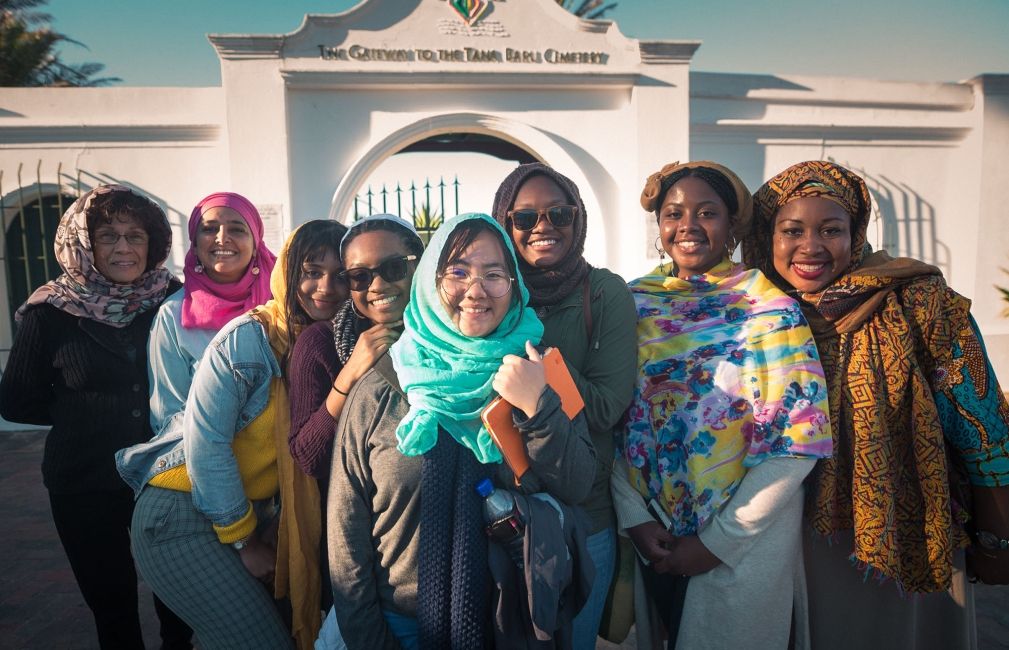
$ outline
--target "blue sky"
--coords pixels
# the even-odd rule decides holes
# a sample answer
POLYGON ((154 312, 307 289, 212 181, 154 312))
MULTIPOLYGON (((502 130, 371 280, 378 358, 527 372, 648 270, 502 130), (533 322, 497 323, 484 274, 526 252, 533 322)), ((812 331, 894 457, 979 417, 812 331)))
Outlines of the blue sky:
MULTIPOLYGON (((693 60, 693 69, 706 71, 851 76, 891 80, 960 81, 985 72, 1009 73, 1009 0, 850 0, 844 3, 813 0, 722 0, 718 2, 671 0, 621 0, 611 17, 625 34, 638 38, 703 40, 703 44, 693 60)), ((63 49, 64 59, 72 62, 93 61, 104 63, 108 75, 121 77, 124 85, 220 85, 218 60, 205 35, 209 33, 285 33, 296 29, 305 13, 338 13, 357 3, 353 0, 50 0, 46 10, 54 16, 54 28, 87 45, 89 50, 67 45, 63 49)))

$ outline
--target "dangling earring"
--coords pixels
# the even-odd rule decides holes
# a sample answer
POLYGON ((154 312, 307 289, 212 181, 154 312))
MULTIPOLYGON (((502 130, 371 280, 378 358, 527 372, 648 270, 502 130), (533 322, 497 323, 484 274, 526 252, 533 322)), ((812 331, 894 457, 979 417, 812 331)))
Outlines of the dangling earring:
POLYGON ((663 273, 666 273, 665 266, 665 253, 664 249, 660 243, 661 239, 661 235, 657 236, 653 245, 659 254, 660 263, 660 267, 663 273))
POLYGON ((258 275, 260 274, 260 270, 258 266, 253 266, 250 272, 254 275, 258 275))
POLYGON ((194 268, 195 273, 197 274, 201 274, 204 272, 204 268, 202 264, 201 263, 197 263, 194 268))

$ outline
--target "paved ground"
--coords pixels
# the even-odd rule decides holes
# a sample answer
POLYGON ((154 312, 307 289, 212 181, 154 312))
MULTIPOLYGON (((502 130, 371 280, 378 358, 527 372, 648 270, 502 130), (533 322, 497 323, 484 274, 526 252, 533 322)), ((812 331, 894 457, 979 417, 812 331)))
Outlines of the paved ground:
MULTIPOLYGON (((40 469, 43 435, 39 433, 0 433, 0 540, 0 648, 7 650, 36 649, 54 650, 98 648, 90 613, 80 596, 51 521, 45 491, 41 483, 40 469)), ((1009 587, 980 587, 977 592, 978 624, 981 650, 1009 650, 1009 587)), ((157 627, 149 590, 143 584, 141 605, 145 631, 145 639, 149 648, 158 648, 157 627)), ((599 648, 632 648, 630 638, 622 647, 600 641, 599 648)))

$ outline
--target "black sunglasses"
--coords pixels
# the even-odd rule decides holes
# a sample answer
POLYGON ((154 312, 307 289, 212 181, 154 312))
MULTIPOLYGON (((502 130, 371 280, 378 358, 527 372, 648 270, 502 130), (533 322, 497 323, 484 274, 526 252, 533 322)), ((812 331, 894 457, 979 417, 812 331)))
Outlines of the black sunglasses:
POLYGON ((417 255, 406 255, 406 256, 390 258, 382 262, 376 267, 372 268, 358 267, 344 270, 340 275, 347 281, 351 290, 356 291, 367 291, 373 282, 375 275, 379 276, 387 282, 395 282, 404 279, 409 271, 409 262, 417 260, 417 255))
POLYGON ((545 216, 555 228, 561 228, 571 225, 578 212, 578 207, 571 205, 558 205, 539 210, 533 209, 522 209, 509 211, 507 215, 515 229, 521 231, 530 231, 535 227, 541 216, 545 216))

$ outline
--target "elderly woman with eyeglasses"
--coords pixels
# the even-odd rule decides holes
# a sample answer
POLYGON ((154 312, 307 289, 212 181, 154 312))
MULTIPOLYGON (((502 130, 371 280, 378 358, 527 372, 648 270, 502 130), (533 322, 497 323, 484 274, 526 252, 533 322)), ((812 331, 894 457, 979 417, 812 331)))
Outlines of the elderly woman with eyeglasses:
POLYGON ((467 214, 451 219, 438 230, 418 264, 400 338, 350 390, 336 433, 328 503, 329 560, 336 616, 348 649, 428 647, 483 648, 491 645, 491 579, 488 567, 490 550, 475 486, 484 477, 523 493, 546 492, 567 505, 582 502, 592 485, 595 459, 582 414, 571 420, 561 411, 559 395, 545 383, 544 370, 533 344, 541 342, 542 325, 528 305, 528 293, 520 276, 510 240, 494 220, 485 215, 467 214), (527 449, 530 465, 519 486, 480 420, 480 411, 497 393, 514 406, 513 418, 527 449))
MULTIPOLYGON (((163 265, 171 249, 171 232, 164 210, 144 195, 121 185, 101 185, 78 199, 64 214, 56 233, 55 252, 63 274, 37 289, 15 314, 18 328, 0 386, 0 414, 9 421, 49 426, 42 467, 43 480, 49 492, 53 520, 82 595, 94 615, 100 648, 143 648, 138 609, 137 576, 130 550, 129 528, 134 507, 133 492, 120 480, 114 461, 115 450, 150 439, 148 395, 148 338, 152 322, 165 298, 181 286, 163 265)), ((164 648, 188 648, 192 631, 155 597, 164 648)))

